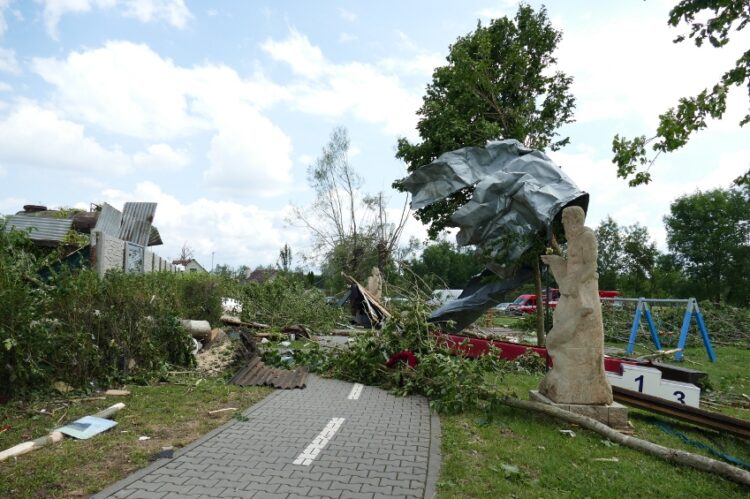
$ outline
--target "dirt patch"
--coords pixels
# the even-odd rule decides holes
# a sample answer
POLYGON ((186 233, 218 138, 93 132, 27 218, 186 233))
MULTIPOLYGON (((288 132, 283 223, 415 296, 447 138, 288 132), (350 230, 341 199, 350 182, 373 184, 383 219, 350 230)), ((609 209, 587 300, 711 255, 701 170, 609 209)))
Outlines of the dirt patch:
POLYGON ((196 354, 196 362, 198 371, 210 375, 214 375, 223 373, 233 365, 236 349, 235 343, 226 338, 224 341, 217 345, 201 351, 196 354))

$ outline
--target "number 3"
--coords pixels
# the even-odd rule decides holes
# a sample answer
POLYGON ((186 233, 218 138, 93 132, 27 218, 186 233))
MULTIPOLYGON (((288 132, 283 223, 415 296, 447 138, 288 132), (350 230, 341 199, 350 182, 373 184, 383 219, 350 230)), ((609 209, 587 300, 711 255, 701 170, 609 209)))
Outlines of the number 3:
POLYGON ((681 391, 676 391, 672 394, 675 395, 677 398, 678 402, 685 404, 684 397, 685 399, 685 393, 681 391))

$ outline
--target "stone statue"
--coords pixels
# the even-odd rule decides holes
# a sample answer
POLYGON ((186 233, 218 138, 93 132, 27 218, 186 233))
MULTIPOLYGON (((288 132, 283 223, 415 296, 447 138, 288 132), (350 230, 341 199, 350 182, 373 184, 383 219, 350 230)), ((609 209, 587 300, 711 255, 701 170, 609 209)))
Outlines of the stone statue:
POLYGON ((382 278, 378 267, 372 267, 371 275, 367 278, 367 286, 366 288, 370 295, 376 299, 376 300, 381 301, 382 297, 382 278))
POLYGON ((542 381, 539 391, 553 402, 560 404, 575 404, 608 405, 613 401, 611 388, 606 378, 603 360, 604 339, 601 309, 598 291, 597 256, 597 244, 594 232, 583 225, 585 217, 584 210, 576 205, 563 209, 562 220, 568 244, 567 259, 557 255, 545 255, 541 257, 543 262, 548 264, 559 286, 561 295, 553 315, 553 327, 547 337, 547 350, 553 361, 553 367, 542 381))

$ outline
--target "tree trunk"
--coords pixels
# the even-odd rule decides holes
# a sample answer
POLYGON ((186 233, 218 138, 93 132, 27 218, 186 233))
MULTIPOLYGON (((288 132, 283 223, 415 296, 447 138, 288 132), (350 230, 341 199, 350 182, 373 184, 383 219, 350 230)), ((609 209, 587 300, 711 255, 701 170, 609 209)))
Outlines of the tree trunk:
POLYGON ((688 466, 703 471, 714 473, 728 479, 746 486, 750 486, 750 472, 716 460, 680 450, 666 447, 621 433, 591 418, 564 410, 552 405, 510 398, 504 398, 503 403, 509 406, 543 413, 581 426, 604 436, 611 441, 655 456, 667 461, 688 466))
POLYGON ((546 338, 544 324, 544 308, 542 294, 541 269, 540 271, 539 257, 536 257, 533 265, 536 302, 536 322, 537 346, 545 346, 546 338))

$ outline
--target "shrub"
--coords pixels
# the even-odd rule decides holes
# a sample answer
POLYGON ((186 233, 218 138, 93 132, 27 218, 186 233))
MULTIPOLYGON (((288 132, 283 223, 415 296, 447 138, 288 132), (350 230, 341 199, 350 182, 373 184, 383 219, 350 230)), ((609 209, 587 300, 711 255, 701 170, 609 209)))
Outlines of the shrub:
POLYGON ((101 278, 91 270, 74 271, 63 267, 56 271, 50 269, 51 254, 44 255, 32 246, 24 233, 16 231, 6 233, 0 225, 0 315, 0 396, 15 396, 35 390, 46 389, 54 382, 61 381, 78 388, 152 376, 172 365, 191 366, 193 362, 191 337, 179 325, 177 318, 205 319, 215 323, 221 314, 221 296, 224 291, 235 292, 226 281, 207 274, 191 275, 165 273, 131 274, 112 272, 101 278))
POLYGON ((249 282, 240 288, 241 300, 243 307, 243 316, 246 320, 266 323, 275 327, 281 327, 293 324, 303 324, 319 332, 326 332, 334 327, 336 322, 343 320, 343 312, 341 308, 332 306, 326 303, 324 294, 318 289, 310 287, 302 276, 286 273, 279 273, 272 279, 263 283, 249 282))

